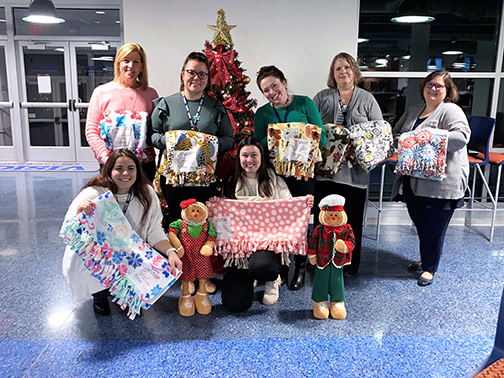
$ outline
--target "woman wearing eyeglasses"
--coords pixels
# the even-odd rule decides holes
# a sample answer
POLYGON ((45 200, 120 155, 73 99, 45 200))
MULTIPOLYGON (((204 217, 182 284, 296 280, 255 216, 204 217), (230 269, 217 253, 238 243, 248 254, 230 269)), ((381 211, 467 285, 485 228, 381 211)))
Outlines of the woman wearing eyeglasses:
MULTIPOLYGON (((234 133, 229 117, 223 104, 208 94, 211 82, 210 73, 210 65, 206 56, 200 52, 191 52, 184 61, 180 78, 180 91, 170 96, 154 100, 155 108, 152 115, 152 121, 150 137, 150 143, 162 153, 166 148, 165 132, 175 130, 192 130, 218 137, 218 153, 224 152, 231 149, 234 144, 234 133)), ((180 202, 189 198, 194 198, 200 202, 205 202, 211 197, 217 194, 215 183, 208 186, 173 186, 167 185, 165 177, 161 175, 160 182, 161 188, 168 205, 169 213, 167 221, 171 223, 180 217, 178 211, 180 202)))
POLYGON ((408 270, 420 274, 417 283, 420 287, 432 284, 434 275, 438 268, 448 225, 456 208, 463 206, 463 197, 467 187, 469 170, 468 158, 466 146, 469 141, 471 133, 465 113, 456 103, 458 99, 457 89, 448 72, 444 71, 434 71, 427 76, 420 85, 420 94, 425 104, 414 106, 408 109, 395 126, 393 132, 395 138, 399 139, 401 134, 415 130, 428 129, 442 129, 448 132, 446 152, 446 177, 440 181, 414 177, 406 175, 396 175, 393 190, 393 197, 400 198, 406 203, 409 214, 417 230, 421 260, 414 262, 408 266, 408 270))
MULTIPOLYGON (((369 121, 383 120, 382 113, 378 104, 372 94, 357 86, 362 80, 361 72, 355 59, 349 53, 341 52, 334 57, 331 63, 327 83, 328 88, 317 93, 313 99, 320 113, 323 123, 330 123, 345 127, 369 121)), ((356 274, 360 264, 362 237, 362 228, 369 174, 357 164, 350 168, 343 164, 340 171, 332 178, 316 175, 316 188, 315 203, 330 194, 339 194, 347 199, 345 207, 348 218, 348 223, 352 226, 356 241, 355 247, 352 254, 352 263, 343 267, 345 276, 356 274)), ((317 219, 318 208, 315 207, 315 219, 317 219)))

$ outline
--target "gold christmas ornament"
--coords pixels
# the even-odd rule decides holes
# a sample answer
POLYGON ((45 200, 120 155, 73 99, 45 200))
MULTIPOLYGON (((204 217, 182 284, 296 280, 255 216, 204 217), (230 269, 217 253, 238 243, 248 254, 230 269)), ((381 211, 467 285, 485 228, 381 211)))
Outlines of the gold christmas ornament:
POLYGON ((222 44, 223 45, 229 45, 233 44, 231 36, 230 31, 237 26, 235 25, 229 25, 225 18, 225 12, 222 8, 217 11, 217 18, 216 25, 207 25, 210 29, 214 31, 214 37, 211 43, 215 46, 222 44))
POLYGON ((242 81, 244 84, 249 84, 250 82, 250 77, 249 77, 245 75, 244 74, 242 81))

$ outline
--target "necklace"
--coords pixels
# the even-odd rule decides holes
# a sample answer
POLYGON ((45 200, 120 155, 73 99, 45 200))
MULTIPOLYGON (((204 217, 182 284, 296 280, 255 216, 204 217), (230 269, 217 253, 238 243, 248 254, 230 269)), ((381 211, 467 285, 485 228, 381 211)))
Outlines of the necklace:
MULTIPOLYGON (((135 88, 131 88, 135 91, 135 95, 132 109, 130 110, 135 111, 136 104, 137 98, 137 89, 135 88)), ((119 90, 121 94, 123 101, 124 106, 124 110, 128 110, 126 106, 125 98, 124 97, 123 89, 122 86, 119 90)))

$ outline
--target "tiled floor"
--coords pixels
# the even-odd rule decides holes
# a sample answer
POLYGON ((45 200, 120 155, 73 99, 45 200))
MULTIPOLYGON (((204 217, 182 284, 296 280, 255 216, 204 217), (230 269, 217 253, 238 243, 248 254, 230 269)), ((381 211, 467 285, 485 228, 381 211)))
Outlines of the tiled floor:
MULTIPOLYGON (((111 316, 98 317, 92 312, 91 299, 74 304, 60 268, 64 245, 57 235, 67 206, 92 172, 1 172, 0 177, 0 304, 0 375, 7 377, 98 377, 106 376, 172 377, 288 377, 464 377, 486 358, 492 349, 503 283, 504 253, 504 234, 502 226, 497 227, 493 243, 489 243, 480 233, 486 234, 487 228, 450 227, 441 264, 433 285, 425 288, 417 287, 414 277, 405 270, 408 262, 417 258, 417 238, 411 225, 382 226, 379 243, 366 237, 359 275, 346 279, 347 320, 318 321, 311 316, 311 275, 306 288, 294 293, 282 285, 278 304, 266 306, 256 301, 248 312, 236 315, 226 311, 220 303, 220 293, 211 297, 214 307, 211 315, 182 318, 177 311, 178 285, 171 289, 150 309, 132 321, 114 304, 111 316)), ((374 235, 374 228, 365 227, 365 235, 374 235)), ((259 299, 265 286, 258 286, 256 290, 259 299)))

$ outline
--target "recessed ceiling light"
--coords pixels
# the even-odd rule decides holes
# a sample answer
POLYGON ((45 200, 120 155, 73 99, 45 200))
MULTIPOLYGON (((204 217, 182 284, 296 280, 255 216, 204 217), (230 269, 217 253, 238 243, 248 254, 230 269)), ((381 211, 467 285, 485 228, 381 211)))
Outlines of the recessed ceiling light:
POLYGON ((358 38, 358 43, 370 42, 369 41, 369 39, 367 38, 358 38))
POLYGON ((403 58, 401 59, 408 60, 412 57, 409 55, 405 55, 401 57, 403 58))
POLYGON ((104 56, 100 57, 95 57, 91 58, 91 60, 96 61, 114 61, 114 57, 110 56, 104 56))
POLYGON ((397 23, 426 23, 431 22, 435 20, 435 18, 430 16, 416 16, 410 15, 412 16, 401 16, 392 18, 391 21, 397 23))
POLYGON ((444 55, 460 55, 464 53, 462 51, 454 50, 448 50, 441 53, 444 55))
POLYGON ((120 21, 118 20, 115 21, 116 24, 120 24, 120 21))
POLYGON ((386 65, 388 64, 388 60, 383 58, 378 58, 380 59, 376 59, 375 62, 378 65, 386 65))
POLYGON ((95 13, 97 14, 104 15, 105 13, 105 11, 96 11, 95 13))

